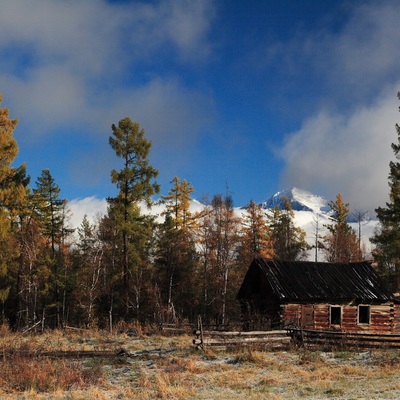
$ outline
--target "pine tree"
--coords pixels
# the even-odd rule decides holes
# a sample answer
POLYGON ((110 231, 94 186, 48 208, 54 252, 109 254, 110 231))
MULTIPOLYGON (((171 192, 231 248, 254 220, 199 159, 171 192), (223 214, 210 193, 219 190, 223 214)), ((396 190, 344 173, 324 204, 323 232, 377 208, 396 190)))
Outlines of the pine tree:
MULTIPOLYGON (((400 288, 400 161, 390 161, 389 184, 389 200, 386 204, 386 207, 380 207, 376 209, 377 218, 379 222, 379 227, 370 241, 376 246, 373 252, 373 256, 378 265, 380 273, 385 279, 392 290, 397 292, 400 288)), ((400 160, 400 127, 397 123, 395 127, 397 134, 397 144, 392 142, 392 149, 397 160, 400 160)), ((397 95, 400 101, 400 91, 397 95)))
POLYGON ((60 198, 60 188, 48 169, 44 169, 36 182, 36 188, 33 189, 33 195, 32 199, 34 204, 35 218, 39 223, 42 234, 47 240, 48 247, 46 253, 42 255, 42 264, 47 265, 51 272, 51 288, 52 294, 46 307, 55 310, 55 320, 53 325, 57 327, 61 326, 61 321, 64 313, 63 300, 65 285, 64 273, 66 265, 64 255, 65 235, 68 231, 66 217, 66 200, 60 198))
POLYGON ((113 136, 109 137, 109 143, 117 156, 123 160, 123 166, 121 170, 112 170, 111 175, 112 181, 119 190, 118 196, 109 200, 110 209, 115 216, 115 220, 122 239, 122 253, 124 305, 124 316, 128 319, 131 307, 135 308, 137 318, 139 316, 140 300, 142 290, 143 272, 148 264, 146 247, 152 235, 151 220, 140 215, 140 202, 143 201, 150 205, 152 196, 159 192, 159 185, 154 181, 158 175, 158 171, 149 164, 149 154, 152 144, 145 137, 145 133, 137 122, 133 122, 127 117, 119 121, 118 126, 112 125, 113 136), (131 298, 131 276, 134 277, 133 289, 134 293, 134 302, 131 298))
POLYGON ((307 256, 307 252, 310 248, 306 241, 306 233, 301 228, 294 225, 294 213, 290 201, 284 196, 284 209, 282 210, 277 207, 272 210, 272 215, 269 216, 269 220, 271 232, 271 239, 273 244, 274 254, 275 258, 287 261, 305 259, 307 256))
POLYGON ((329 234, 324 237, 324 251, 328 262, 340 262, 345 263, 350 262, 361 261, 362 257, 360 254, 358 239, 355 230, 347 223, 349 212, 349 204, 344 202, 341 194, 339 193, 336 198, 335 202, 331 201, 330 206, 333 212, 332 217, 335 223, 326 225, 327 229, 329 230, 329 234))

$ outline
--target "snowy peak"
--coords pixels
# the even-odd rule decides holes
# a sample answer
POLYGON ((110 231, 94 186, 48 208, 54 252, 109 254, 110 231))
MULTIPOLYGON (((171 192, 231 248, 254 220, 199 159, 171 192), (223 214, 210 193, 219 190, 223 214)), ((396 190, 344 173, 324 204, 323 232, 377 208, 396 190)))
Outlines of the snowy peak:
POLYGON ((321 196, 312 194, 311 192, 293 187, 293 188, 284 190, 276 193, 267 200, 261 204, 264 209, 274 208, 277 207, 282 209, 284 207, 284 203, 283 198, 286 197, 291 204, 294 211, 311 211, 317 213, 328 213, 330 209, 328 200, 321 196))

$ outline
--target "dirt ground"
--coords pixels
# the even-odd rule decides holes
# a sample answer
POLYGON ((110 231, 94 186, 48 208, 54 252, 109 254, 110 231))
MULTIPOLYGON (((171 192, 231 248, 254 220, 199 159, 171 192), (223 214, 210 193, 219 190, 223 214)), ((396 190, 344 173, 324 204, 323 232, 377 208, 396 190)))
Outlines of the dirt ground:
POLYGON ((0 399, 67 399, 71 400, 114 399, 224 399, 395 399, 400 399, 400 350, 326 351, 310 351, 306 349, 293 349, 286 351, 264 351, 254 348, 240 349, 236 348, 224 349, 207 348, 203 351, 191 346, 192 337, 184 335, 174 337, 120 334, 112 336, 101 333, 70 333, 61 331, 55 334, 27 336, 5 333, 0 335, 0 347, 4 355, 0 360, 0 399))

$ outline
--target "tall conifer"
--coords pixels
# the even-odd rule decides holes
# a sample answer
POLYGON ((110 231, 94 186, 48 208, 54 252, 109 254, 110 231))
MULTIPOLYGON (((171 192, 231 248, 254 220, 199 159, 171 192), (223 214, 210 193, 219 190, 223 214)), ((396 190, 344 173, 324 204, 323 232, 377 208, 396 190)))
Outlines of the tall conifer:
POLYGON ((52 325, 60 327, 63 314, 63 295, 65 280, 63 276, 65 261, 63 252, 65 235, 67 233, 66 220, 66 200, 60 198, 60 188, 48 169, 44 169, 36 182, 36 188, 33 189, 33 198, 35 218, 39 223, 43 235, 46 239, 48 244, 48 251, 42 255, 42 264, 47 266, 51 272, 51 283, 50 285, 52 293, 46 306, 52 311, 54 310, 55 320, 52 325))
MULTIPOLYGON (((375 210, 380 224, 371 242, 376 246, 372 253, 382 275, 386 280, 390 288, 394 291, 400 290, 400 161, 400 127, 397 123, 395 127, 397 134, 397 144, 392 142, 392 148, 397 161, 391 161, 389 167, 390 167, 389 178, 389 200, 386 204, 386 207, 380 207, 375 210)), ((397 95, 400 101, 400 91, 397 95)))
POLYGON ((122 264, 123 268, 122 275, 123 279, 124 309, 123 313, 125 318, 129 317, 130 309, 135 308, 137 318, 139 316, 140 300, 142 291, 143 269, 148 263, 146 259, 148 248, 148 241, 151 237, 151 220, 140 215, 140 202, 144 202, 150 205, 154 194, 159 193, 159 185, 155 182, 158 172, 149 162, 149 155, 152 143, 145 138, 145 131, 141 129, 139 124, 127 117, 119 121, 118 125, 112 125, 113 134, 109 139, 109 143, 117 156, 122 159, 122 168, 118 171, 114 169, 111 173, 112 183, 116 184, 119 191, 117 197, 109 199, 110 211, 116 215, 117 229, 122 239, 122 264), (134 276, 133 289, 131 285, 131 276, 134 276), (135 298, 131 298, 131 289, 135 298))

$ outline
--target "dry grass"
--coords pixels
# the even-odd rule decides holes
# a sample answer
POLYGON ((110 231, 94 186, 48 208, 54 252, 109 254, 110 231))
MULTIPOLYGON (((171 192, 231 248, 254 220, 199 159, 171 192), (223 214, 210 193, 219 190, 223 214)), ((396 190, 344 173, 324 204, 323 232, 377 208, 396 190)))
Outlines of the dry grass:
POLYGON ((19 356, 14 356, 4 359, 0 363, 0 385, 3 389, 23 392, 26 391, 49 392, 70 390, 75 387, 86 387, 95 386, 100 383, 102 376, 101 368, 86 368, 80 363, 70 361, 62 359, 55 360, 46 357, 22 358, 19 356))
POLYGON ((137 336, 131 337, 126 329, 121 329, 119 334, 113 336, 101 331, 58 331, 37 335, 25 335, 12 333, 3 328, 0 331, 0 399, 38 399, 88 400, 125 399, 240 399, 255 400, 268 398, 273 400, 290 399, 400 399, 400 385, 398 378, 400 371, 400 351, 387 350, 354 352, 327 352, 299 350, 268 352, 250 348, 221 350, 208 348, 204 352, 191 348, 191 336, 172 337, 146 336, 144 332, 137 330, 137 336), (122 347, 130 357, 67 359, 63 358, 53 359, 39 355, 44 351, 63 350, 107 350, 116 351, 122 347))

